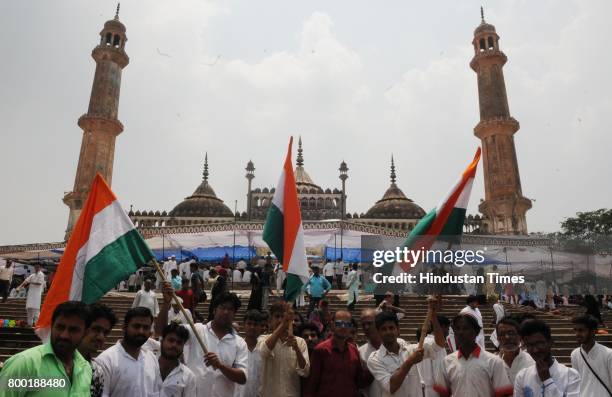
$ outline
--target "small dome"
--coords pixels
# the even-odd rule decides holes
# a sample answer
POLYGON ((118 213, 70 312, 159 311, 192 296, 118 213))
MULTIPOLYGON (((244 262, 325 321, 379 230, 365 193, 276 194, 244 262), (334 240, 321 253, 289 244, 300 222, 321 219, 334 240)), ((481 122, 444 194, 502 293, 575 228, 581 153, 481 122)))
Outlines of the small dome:
POLYGON ((392 184, 385 193, 382 199, 378 200, 362 217, 372 219, 420 219, 425 215, 425 211, 410 199, 406 197, 404 193, 394 184, 392 184))
POLYGON ((483 32, 497 33, 495 28, 494 25, 492 25, 483 21, 474 31, 474 35, 477 35, 483 32))
POLYGON ((202 181, 193 194, 177 205, 169 214, 172 217, 226 217, 230 218, 234 216, 233 212, 224 204, 222 200, 217 197, 213 189, 208 182, 208 175, 209 177, 208 167, 207 154, 205 158, 203 177, 202 181))

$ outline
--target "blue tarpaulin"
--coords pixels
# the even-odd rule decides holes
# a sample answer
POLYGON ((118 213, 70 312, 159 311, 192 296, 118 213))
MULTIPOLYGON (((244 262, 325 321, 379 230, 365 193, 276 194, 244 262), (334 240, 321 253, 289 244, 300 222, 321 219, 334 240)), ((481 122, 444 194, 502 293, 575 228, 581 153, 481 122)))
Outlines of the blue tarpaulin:
POLYGON ((174 255, 178 261, 186 259, 195 259, 201 261, 209 261, 213 262, 222 260, 226 254, 231 258, 234 256, 236 262, 242 258, 247 259, 257 255, 254 247, 238 246, 226 246, 224 247, 197 248, 193 249, 184 249, 170 248, 162 250, 157 249, 153 251, 158 260, 166 260, 169 256, 174 255))

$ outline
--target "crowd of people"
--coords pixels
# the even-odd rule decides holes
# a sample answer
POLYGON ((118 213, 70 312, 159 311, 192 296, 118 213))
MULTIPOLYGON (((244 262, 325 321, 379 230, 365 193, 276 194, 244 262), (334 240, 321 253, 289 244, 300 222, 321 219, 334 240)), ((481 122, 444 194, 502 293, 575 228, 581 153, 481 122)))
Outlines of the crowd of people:
MULTIPOLYGON (((0 385, 8 385, 8 379, 54 377, 65 379, 67 386, 57 395, 128 396, 295 397, 466 396, 569 396, 608 396, 612 386, 612 350, 596 342, 597 320, 588 314, 572 320, 575 337, 580 346, 571 353, 572 368, 558 362, 552 354, 553 338, 550 326, 530 315, 515 317, 496 311, 497 353, 487 352, 478 342, 483 327, 477 299, 469 297, 465 308, 450 320, 438 313, 444 304, 434 299, 429 302, 429 322, 413 336, 400 334, 399 319, 403 313, 394 303, 394 294, 386 294, 379 306, 363 309, 359 324, 350 310, 330 311, 328 299, 323 298, 305 319, 290 304, 277 299, 264 311, 253 309, 247 311, 240 325, 234 319, 242 303, 236 294, 226 291, 215 298, 210 321, 191 324, 174 298, 175 288, 169 281, 162 284, 162 302, 158 303, 156 316, 148 307, 138 305, 128 310, 123 319, 122 338, 115 344, 99 353, 118 320, 112 309, 100 303, 87 306, 81 302, 69 301, 58 305, 54 311, 49 342, 14 355, 5 363, 0 375, 0 385), (357 346, 357 333, 360 326, 367 341, 357 346)), ((7 396, 35 395, 22 388, 4 388, 0 393, 7 396)))
MULTIPOLYGON (((300 397, 470 396, 571 397, 611 396, 612 387, 612 350, 595 341, 600 321, 591 311, 572 320, 577 347, 571 354, 571 368, 559 363, 552 353, 553 336, 549 325, 529 314, 511 316, 502 304, 493 299, 494 332, 490 337, 497 351, 485 351, 484 318, 479 309, 480 297, 469 296, 463 309, 451 318, 440 315, 444 305, 439 298, 430 300, 426 324, 418 324, 416 335, 401 335, 400 322, 408 312, 400 307, 398 296, 388 291, 375 304, 356 315, 355 308, 359 287, 357 269, 351 265, 343 280, 338 280, 335 266, 313 267, 313 274, 304 286, 309 305, 303 317, 296 308, 296 302, 268 301, 268 296, 273 293, 274 269, 267 266, 252 271, 251 280, 258 280, 251 292, 246 313, 241 323, 236 322, 236 315, 242 304, 238 296, 230 291, 226 268, 209 268, 205 275, 194 261, 182 267, 171 258, 162 265, 167 282, 145 278, 122 322, 122 338, 106 349, 106 341, 118 320, 112 309, 101 303, 86 305, 81 302, 69 301, 58 305, 53 314, 49 342, 14 355, 5 362, 0 374, 0 396, 53 395, 45 388, 8 387, 10 379, 56 378, 65 380, 66 387, 54 391, 55 395, 98 396, 300 397), (348 293, 346 308, 332 312, 328 292, 341 281, 348 293), (208 315, 197 310, 200 303, 208 300, 206 289, 211 291, 208 315), (359 326, 366 342, 358 346, 359 326), (162 293, 161 303, 154 289, 162 293)), ((24 282, 37 293, 39 269, 24 282)))

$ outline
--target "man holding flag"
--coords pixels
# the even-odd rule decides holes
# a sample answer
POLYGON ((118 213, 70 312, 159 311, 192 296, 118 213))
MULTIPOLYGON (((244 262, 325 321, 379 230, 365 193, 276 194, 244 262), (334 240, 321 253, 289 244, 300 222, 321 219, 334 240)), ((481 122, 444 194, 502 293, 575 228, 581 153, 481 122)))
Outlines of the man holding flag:
POLYGON ((293 137, 291 137, 282 173, 268 212, 263 233, 263 238, 277 258, 287 276, 284 297, 285 302, 277 302, 270 307, 270 335, 262 336, 257 348, 261 353, 263 360, 262 396, 270 397, 299 397, 301 393, 300 378, 307 378, 310 369, 307 346, 303 339, 294 336, 292 327, 294 315, 291 306, 308 280, 308 269, 301 218, 294 173, 291 158, 293 137))

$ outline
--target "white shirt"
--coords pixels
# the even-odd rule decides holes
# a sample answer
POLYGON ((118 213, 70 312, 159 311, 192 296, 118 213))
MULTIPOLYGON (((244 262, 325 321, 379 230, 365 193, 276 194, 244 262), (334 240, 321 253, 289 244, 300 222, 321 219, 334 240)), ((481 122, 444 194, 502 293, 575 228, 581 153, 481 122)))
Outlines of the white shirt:
POLYGON ((579 347, 572 351, 571 358, 572 368, 578 371, 581 377, 580 396, 608 396, 607 392, 586 364, 580 353, 581 350, 589 364, 608 388, 612 392, 612 349, 611 349, 596 342, 588 353, 583 349, 579 347))
POLYGON ((131 307, 145 307, 149 309, 154 317, 158 317, 159 309, 158 303, 155 292, 152 290, 146 291, 143 289, 137 292, 133 303, 131 307))
MULTIPOLYGON (((531 356, 524 350, 520 350, 519 354, 515 357, 510 368, 502 358, 502 360, 504 363, 504 367, 506 370, 509 379, 512 384, 514 384, 517 375, 523 368, 527 368, 535 364, 535 362, 531 356)), ((501 353, 498 354, 501 360, 501 353)))
POLYGON ((191 313, 189 310, 185 310, 186 315, 187 313, 187 318, 186 318, 180 310, 176 313, 173 308, 170 308, 168 312, 168 324, 173 321, 182 324, 188 325, 190 323, 187 319, 188 318, 193 320, 191 313))
POLYGON ((488 397, 500 395, 511 395, 513 389, 501 359, 477 346, 470 356, 466 359, 459 350, 446 356, 442 361, 442 365, 435 377, 434 389, 440 396, 473 397, 488 397))
POLYGON ((166 277, 166 279, 171 279, 171 270, 174 269, 178 270, 176 261, 174 260, 171 260, 164 262, 163 267, 164 272, 166 277))
MULTIPOLYGON (((437 397, 437 394, 433 391, 433 386, 435 382, 435 375, 440 369, 443 360, 446 355, 446 350, 442 348, 436 353, 434 358, 425 358, 420 362, 416 364, 417 370, 421 384, 420 388, 423 388, 425 392, 423 397, 437 397)), ((435 344, 435 336, 429 333, 424 340, 424 344, 427 345, 435 344)))
MULTIPOLYGON (((359 347, 359 353, 362 364, 365 367, 367 367, 367 363, 369 358, 372 353, 378 350, 369 342, 359 347)), ((366 397, 383 397, 383 390, 381 386, 377 381, 373 381, 366 389, 361 391, 366 397)))
POLYGON ((194 261, 188 261, 181 263, 179 266, 179 275, 182 277, 190 278, 191 276, 190 264, 194 261))
POLYGON ((235 282, 241 282, 242 277, 242 273, 237 269, 236 268, 233 272, 232 279, 235 282))
POLYGON ((12 265, 8 268, 7 269, 5 264, 0 267, 0 280, 9 281, 11 281, 14 271, 14 266, 12 266, 12 265))
POLYGON ((473 309, 468 305, 461 310, 459 314, 467 314, 477 319, 478 324, 481 328, 479 334, 477 335, 476 342, 484 351, 485 347, 485 340, 483 323, 483 319, 481 313, 478 308, 473 309))
MULTIPOLYGON (((185 364, 191 369, 196 377, 196 395, 199 397, 233 397, 236 384, 228 379, 219 371, 211 367, 207 367, 204 362, 204 354, 198 341, 191 328, 192 327, 184 327, 190 331, 190 336, 184 348, 183 355, 185 364)), ((196 330, 203 340, 209 352, 216 353, 221 361, 226 365, 235 368, 239 368, 243 370, 248 381, 247 367, 248 361, 248 348, 243 338, 236 334, 232 333, 226 334, 220 341, 211 328, 211 321, 205 325, 200 323, 195 324, 196 330)))
MULTIPOLYGON (((378 350, 372 353, 368 359, 367 365, 369 370, 375 379, 380 385, 383 390, 382 397, 401 396, 408 396, 413 392, 421 389, 417 366, 412 366, 403 381, 400 387, 391 395, 390 388, 390 378, 397 370, 418 347, 418 344, 410 344, 402 339, 398 338, 399 348, 398 354, 393 353, 388 351, 383 343, 378 350)), ((435 358, 440 350, 444 351, 444 349, 434 343, 432 344, 424 344, 424 357, 429 358, 435 358)))
POLYGON ((338 275, 343 275, 344 273, 344 264, 341 260, 340 262, 337 262, 334 267, 335 267, 335 274, 338 275))
POLYGON ((117 343, 100 354, 96 359, 96 363, 103 376, 104 384, 103 397, 143 397, 156 396, 161 388, 162 383, 158 361, 151 351, 140 349, 138 359, 135 359, 127 353, 121 344, 121 341, 117 341, 117 343))
POLYGON ((496 319, 495 324, 499 323, 499 321, 503 318, 505 314, 505 310, 502 304, 498 302, 493 305, 493 307, 496 317, 496 319))
POLYGON ((243 385, 236 385, 235 390, 234 397, 260 397, 259 390, 261 384, 262 370, 262 361, 261 352, 254 347, 253 351, 248 350, 248 365, 247 382, 243 385))
MULTIPOLYGON (((580 375, 576 370, 560 364, 555 360, 549 370, 551 376, 543 384, 540 379, 535 364, 522 370, 517 374, 514 386, 514 397, 580 397, 580 375)), ((592 395, 588 397, 594 397, 597 395, 592 395)), ((605 395, 600 396, 605 397, 605 395)))
POLYGON ((325 264, 323 268, 323 276, 326 277, 334 276, 335 272, 334 267, 334 263, 330 261, 325 264))
POLYGON ((39 270, 39 272, 32 274, 25 279, 29 283, 28 288, 26 304, 26 308, 31 309, 40 309, 41 303, 42 294, 44 290, 45 286, 45 277, 43 272, 39 270), (40 283, 40 285, 35 285, 32 283, 40 283))
POLYGON ((170 372, 163 381, 160 397, 191 397, 196 395, 196 378, 192 371, 182 363, 179 362, 179 365, 170 372))
POLYGON ((142 345, 141 349, 149 351, 154 354, 157 359, 160 357, 161 351, 161 343, 157 340, 151 337, 149 337, 146 342, 142 345))
POLYGON ((248 270, 245 270, 242 276, 241 281, 247 283, 249 283, 250 282, 252 273, 248 270))

